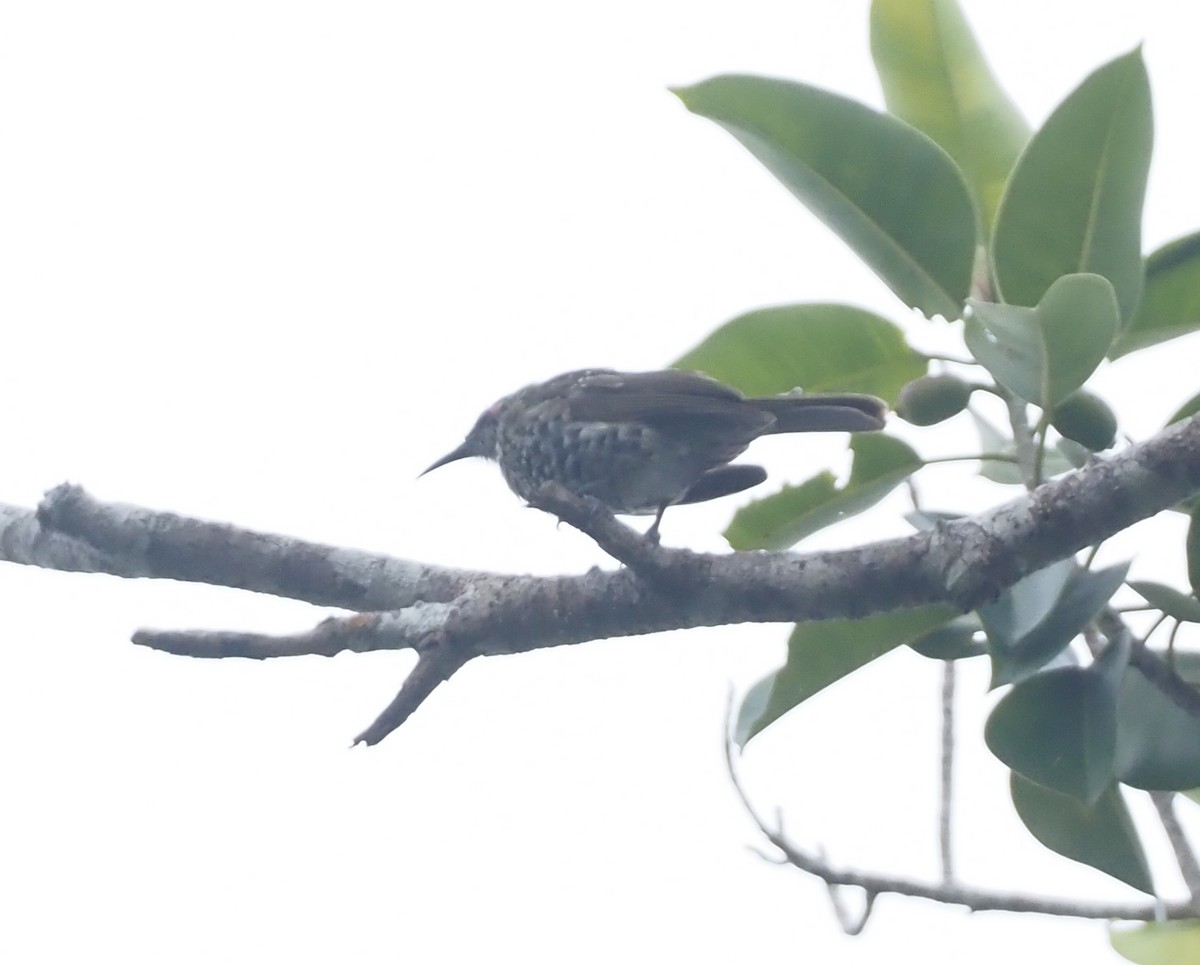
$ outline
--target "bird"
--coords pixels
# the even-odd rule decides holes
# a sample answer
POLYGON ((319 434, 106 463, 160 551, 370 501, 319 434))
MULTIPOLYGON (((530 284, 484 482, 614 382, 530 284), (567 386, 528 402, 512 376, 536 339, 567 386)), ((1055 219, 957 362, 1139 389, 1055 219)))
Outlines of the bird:
POLYGON ((481 414, 461 444, 426 468, 424 474, 463 458, 480 457, 496 461, 511 491, 528 502, 535 502, 539 487, 554 481, 576 496, 593 497, 617 515, 654 515, 647 537, 656 540, 663 515, 669 506, 702 502, 739 492, 763 482, 768 476, 761 466, 732 463, 757 437, 770 434, 825 431, 863 432, 883 429, 888 405, 878 397, 855 394, 803 394, 796 390, 782 395, 751 397, 703 373, 673 369, 645 372, 621 372, 608 369, 580 369, 520 389, 495 402, 481 414))

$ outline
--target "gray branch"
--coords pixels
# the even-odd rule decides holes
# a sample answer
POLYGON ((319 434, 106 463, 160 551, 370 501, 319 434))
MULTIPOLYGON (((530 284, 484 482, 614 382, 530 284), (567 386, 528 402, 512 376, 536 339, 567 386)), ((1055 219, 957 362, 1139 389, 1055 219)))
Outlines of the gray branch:
POLYGON ((956 676, 957 672, 955 661, 943 661, 943 675, 941 695, 940 789, 939 812, 939 852, 943 882, 952 882, 954 878, 953 843, 952 829, 953 821, 955 737, 955 720, 954 705, 956 676))
POLYGON ((431 566, 399 558, 296 539, 119 503, 101 503, 79 487, 65 483, 49 491, 36 511, 0 504, 0 560, 68 571, 100 572, 127 578, 169 579, 225 586, 357 611, 399 609, 420 601, 449 601, 486 574, 431 566))
MULTIPOLYGON (((266 657, 414 647, 432 669, 404 700, 423 700, 440 679, 471 658, 675 629, 749 622, 794 622, 864 615, 946 601, 965 611, 979 606, 1022 577, 1180 502, 1200 488, 1200 416, 1170 427, 1153 439, 1056 480, 994 509, 903 538, 833 552, 701 554, 653 545, 591 504, 561 492, 544 494, 548 503, 630 566, 551 578, 451 570, 397 558, 311 543, 127 505, 100 503, 75 486, 63 485, 49 492, 36 513, 0 507, 0 559, 59 569, 213 583, 360 611, 360 616, 325 622, 308 633, 278 637, 231 632, 138 631, 138 644, 194 656, 266 657), (433 659, 438 649, 452 650, 454 659, 433 659)), ((400 703, 384 716, 403 721, 417 706, 400 703)), ((373 725, 362 739, 376 741, 387 733, 373 725)))
POLYGON ((1166 833, 1191 898, 1190 906, 1194 915, 1200 912, 1200 865, 1174 809, 1175 793, 1155 791, 1150 793, 1150 797, 1166 833))
POLYGON ((776 849, 777 855, 763 854, 767 860, 792 866, 823 881, 834 897, 842 887, 853 887, 863 890, 867 901, 862 918, 851 931, 843 907, 835 903, 835 910, 844 929, 855 935, 863 927, 877 897, 883 894, 893 894, 966 907, 972 911, 1002 911, 1078 918, 1135 921, 1152 921, 1164 919, 1195 919, 1195 910, 1191 902, 1162 903, 1158 902, 1129 903, 1076 901, 1057 897, 1005 892, 968 886, 949 880, 931 883, 905 877, 838 868, 822 854, 809 852, 792 842, 784 833, 781 825, 770 826, 757 812, 741 784, 736 769, 731 741, 726 740, 726 761, 732 784, 748 814, 766 840, 776 849))

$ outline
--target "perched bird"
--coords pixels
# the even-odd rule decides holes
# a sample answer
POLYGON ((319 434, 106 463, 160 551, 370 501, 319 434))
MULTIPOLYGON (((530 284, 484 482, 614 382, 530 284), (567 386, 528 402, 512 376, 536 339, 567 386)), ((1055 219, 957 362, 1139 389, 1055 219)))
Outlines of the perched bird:
POLYGON ((495 460, 512 492, 531 501, 542 484, 555 481, 577 495, 594 497, 616 514, 655 515, 648 536, 654 537, 667 506, 700 502, 741 491, 765 481, 766 471, 757 465, 731 464, 759 435, 814 431, 872 431, 882 429, 887 408, 882 400, 868 395, 787 395, 747 398, 733 388, 703 374, 676 370, 637 373, 585 368, 519 390, 497 401, 480 416, 462 444, 426 469, 426 473, 458 459, 477 456, 495 460))

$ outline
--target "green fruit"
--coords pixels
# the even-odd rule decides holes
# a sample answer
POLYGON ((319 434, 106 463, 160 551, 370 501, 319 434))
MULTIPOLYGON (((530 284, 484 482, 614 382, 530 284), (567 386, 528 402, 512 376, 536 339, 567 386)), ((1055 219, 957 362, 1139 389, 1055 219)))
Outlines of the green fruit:
POLYGON ((908 383, 901 390, 894 410, 905 420, 915 425, 924 426, 932 425, 950 418, 966 408, 973 388, 961 379, 952 375, 921 376, 908 383))
POLYGON ((1085 390, 1079 390, 1057 405, 1052 413, 1051 425, 1064 437, 1080 444, 1093 452, 1109 448, 1115 440, 1117 425, 1116 416, 1105 401, 1085 390))

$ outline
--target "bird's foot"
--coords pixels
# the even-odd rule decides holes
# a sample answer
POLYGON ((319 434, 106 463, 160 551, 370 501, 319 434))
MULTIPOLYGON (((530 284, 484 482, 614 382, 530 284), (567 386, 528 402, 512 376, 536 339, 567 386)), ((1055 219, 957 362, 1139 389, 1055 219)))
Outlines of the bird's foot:
POLYGON ((644 540, 656 546, 661 543, 660 526, 666 506, 665 506, 658 511, 652 524, 644 534, 644 540))

